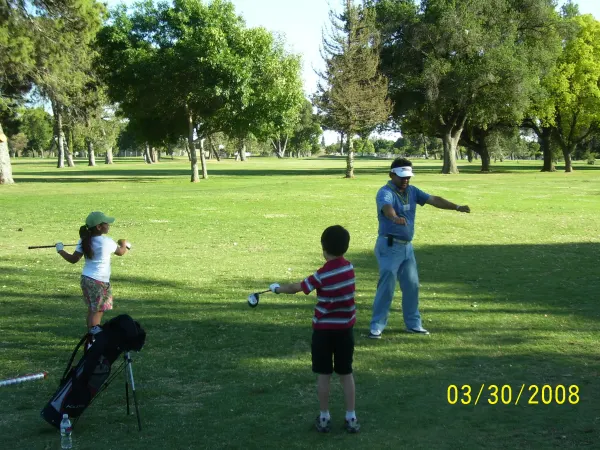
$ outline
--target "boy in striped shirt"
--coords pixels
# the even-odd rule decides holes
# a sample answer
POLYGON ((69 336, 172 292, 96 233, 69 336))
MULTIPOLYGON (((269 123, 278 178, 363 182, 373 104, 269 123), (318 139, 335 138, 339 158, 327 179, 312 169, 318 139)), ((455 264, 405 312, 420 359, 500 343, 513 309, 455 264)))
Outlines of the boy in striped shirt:
POLYGON ((343 226, 336 225, 326 228, 321 237, 322 250, 326 263, 312 275, 297 283, 281 285, 275 283, 270 286, 271 291, 277 294, 283 293, 292 294, 302 291, 307 295, 316 289, 318 301, 314 311, 313 321, 313 332, 311 349, 312 357, 312 369, 318 376, 317 382, 320 407, 320 413, 316 421, 316 427, 319 432, 329 432, 331 427, 331 419, 328 407, 331 374, 335 371, 339 375, 344 392, 346 408, 345 429, 351 433, 358 432, 360 427, 355 414, 355 386, 352 371, 354 344, 353 327, 356 320, 356 309, 354 297, 355 287, 355 277, 353 265, 343 257, 349 246, 350 234, 343 226))

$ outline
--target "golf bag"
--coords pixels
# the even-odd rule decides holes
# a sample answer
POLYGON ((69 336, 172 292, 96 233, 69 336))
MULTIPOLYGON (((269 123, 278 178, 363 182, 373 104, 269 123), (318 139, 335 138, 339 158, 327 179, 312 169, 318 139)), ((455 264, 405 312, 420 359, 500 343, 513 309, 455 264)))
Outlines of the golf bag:
POLYGON ((59 429, 63 414, 68 414, 74 423, 99 392, 110 383, 111 366, 123 352, 140 351, 145 342, 146 333, 137 322, 127 315, 118 315, 101 326, 102 331, 94 335, 94 341, 81 358, 75 367, 71 366, 80 347, 87 339, 87 334, 80 340, 72 354, 62 378, 59 387, 48 403, 41 412, 42 418, 55 427, 59 429))

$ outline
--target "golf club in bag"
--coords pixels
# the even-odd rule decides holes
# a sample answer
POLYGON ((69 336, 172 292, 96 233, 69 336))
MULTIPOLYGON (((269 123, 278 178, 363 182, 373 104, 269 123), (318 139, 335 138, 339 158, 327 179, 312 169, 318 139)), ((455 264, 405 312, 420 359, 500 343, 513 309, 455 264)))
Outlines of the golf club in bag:
POLYGON ((79 349, 87 340, 88 334, 84 335, 75 348, 70 358, 57 390, 48 403, 41 412, 41 417, 54 427, 59 428, 63 414, 68 414, 74 426, 78 419, 84 411, 93 401, 115 378, 119 373, 126 369, 126 392, 127 414, 129 414, 129 384, 131 384, 139 429, 141 432, 141 424, 129 351, 140 351, 145 343, 146 334, 137 321, 126 315, 119 315, 100 326, 101 331, 94 335, 94 341, 81 358, 75 367, 72 364, 79 349), (112 365, 122 353, 124 356, 123 363, 111 374, 112 365))

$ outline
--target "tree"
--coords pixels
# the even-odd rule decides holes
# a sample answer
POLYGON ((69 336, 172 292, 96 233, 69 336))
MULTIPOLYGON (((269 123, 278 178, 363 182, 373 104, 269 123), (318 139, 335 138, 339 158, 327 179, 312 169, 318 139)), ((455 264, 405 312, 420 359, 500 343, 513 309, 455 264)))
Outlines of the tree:
POLYGON ((378 138, 373 141, 374 148, 376 153, 391 153, 393 152, 393 148, 395 141, 391 140, 378 138))
MULTIPOLYGON (((32 5, 28 2, 20 2, 6 1, 0 9, 0 109, 3 119, 0 123, 0 184, 14 184, 8 146, 8 137, 4 134, 3 123, 8 112, 14 116, 16 103, 30 88, 31 84, 30 74, 35 66, 32 40, 33 32, 29 17, 29 12, 32 5)), ((39 9, 44 9, 42 4, 39 9)))
MULTIPOLYGON (((301 119, 302 110, 306 102, 302 89, 300 58, 285 51, 283 42, 262 28, 247 30, 249 40, 252 44, 254 56, 246 60, 250 73, 248 92, 245 103, 236 114, 232 116, 223 130, 245 143, 247 137, 251 134, 261 141, 269 141, 278 157, 283 158, 286 153, 287 146, 301 119)), ((241 156, 245 153, 240 151, 241 156)))
POLYGON ((554 163, 558 156, 559 150, 556 145, 555 131, 556 115, 556 99, 547 80, 556 71, 556 61, 563 51, 564 43, 571 39, 575 31, 572 19, 579 15, 578 7, 569 0, 561 9, 560 21, 557 26, 547 29, 548 43, 546 49, 540 49, 540 53, 546 51, 555 56, 555 60, 540 69, 540 83, 538 89, 533 95, 530 107, 522 123, 522 127, 533 131, 536 135, 543 158, 542 172, 552 172, 556 170, 554 163))
POLYGON ((539 69, 546 61, 537 50, 544 46, 544 36, 552 28, 553 4, 548 0, 424 0, 419 2, 402 0, 381 0, 376 2, 378 11, 378 23, 384 38, 382 66, 390 81, 390 94, 395 103, 394 117, 405 129, 441 138, 444 145, 444 158, 443 173, 458 173, 456 158, 458 144, 467 123, 484 131, 491 125, 504 121, 518 123, 528 106, 529 94, 538 83, 539 69))
POLYGON ((65 147, 65 125, 85 116, 86 109, 94 94, 89 87, 94 84, 94 75, 92 71, 92 59, 94 52, 91 45, 102 23, 105 13, 104 6, 94 0, 76 0, 78 11, 77 20, 65 20, 64 16, 50 17, 43 15, 34 19, 34 23, 47 32, 35 35, 36 69, 31 73, 38 92, 51 103, 54 119, 54 129, 58 150, 57 168, 63 168, 65 157, 69 166, 73 166, 72 149, 65 147))
POLYGON ((565 163, 565 172, 572 172, 571 156, 577 146, 587 140, 591 134, 600 129, 600 23, 590 15, 584 15, 565 19, 572 22, 576 29, 575 33, 566 40, 562 53, 558 60, 556 67, 544 81, 547 88, 554 100, 555 109, 554 136, 562 151, 565 163))
POLYGON ((380 45, 379 34, 375 27, 375 13, 373 9, 354 5, 351 0, 345 0, 344 12, 339 15, 330 10, 331 32, 329 36, 324 36, 322 54, 325 60, 325 69, 320 75, 320 79, 314 101, 320 115, 326 118, 322 121, 347 137, 347 157, 346 178, 354 178, 354 162, 353 139, 356 134, 367 136, 379 125, 388 121, 391 110, 391 104, 387 97, 388 81, 379 71, 379 57, 380 45))
POLYGON ((318 115, 313 113, 313 107, 311 102, 305 99, 300 115, 299 120, 294 129, 292 136, 290 140, 290 144, 297 157, 300 157, 300 154, 309 154, 319 152, 319 139, 322 135, 322 132, 318 115))
POLYGON ((44 151, 50 147, 53 138, 52 117, 42 108, 39 107, 35 108, 25 108, 22 112, 22 121, 21 130, 27 137, 27 147, 34 155, 37 151, 42 158, 44 155, 44 151))
POLYGON ((208 177, 203 148, 206 139, 219 131, 242 138, 255 131, 259 134, 267 127, 261 121, 271 120, 275 124, 285 122, 286 106, 293 104, 300 87, 298 58, 285 55, 282 48, 265 29, 247 29, 230 2, 218 0, 205 4, 198 0, 175 0, 172 6, 165 3, 154 5, 150 2, 139 4, 129 13, 125 7, 118 8, 113 12, 111 24, 105 27, 99 35, 100 55, 98 66, 103 78, 107 82, 109 96, 119 104, 125 116, 152 139, 177 141, 177 137, 187 134, 190 157, 192 182, 199 181, 196 142, 201 146, 200 158, 203 179, 208 177), (263 115, 249 113, 254 108, 267 112, 263 115))

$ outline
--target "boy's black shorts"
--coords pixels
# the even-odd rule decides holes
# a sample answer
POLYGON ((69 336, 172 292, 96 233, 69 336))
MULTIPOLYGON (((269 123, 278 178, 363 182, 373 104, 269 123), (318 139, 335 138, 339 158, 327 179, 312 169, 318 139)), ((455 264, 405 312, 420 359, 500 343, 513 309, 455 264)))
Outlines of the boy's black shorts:
POLYGON ((352 373, 352 367, 354 347, 354 341, 353 328, 337 330, 313 330, 312 341, 312 371, 318 374, 328 375, 333 373, 333 371, 340 375, 346 375, 352 373))

